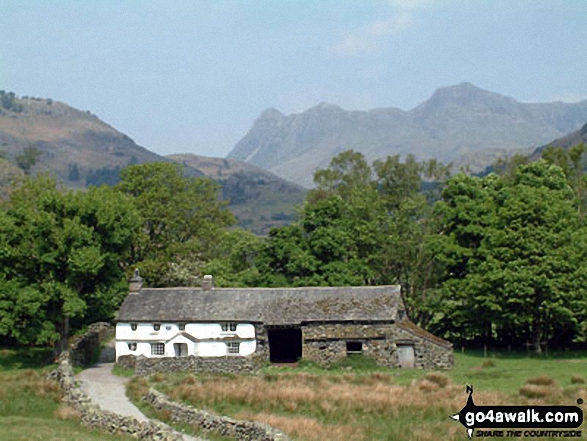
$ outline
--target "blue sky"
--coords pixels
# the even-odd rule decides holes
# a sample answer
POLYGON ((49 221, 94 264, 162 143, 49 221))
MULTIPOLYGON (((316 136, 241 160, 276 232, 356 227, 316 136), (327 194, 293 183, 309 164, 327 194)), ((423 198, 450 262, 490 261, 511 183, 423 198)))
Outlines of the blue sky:
POLYGON ((570 102, 587 99, 587 1, 583 0, 441 0, 313 0, 205 0, 167 1, 131 0, 70 1, 66 0, 0 0, 0 88, 24 95, 57 99, 83 110, 89 110, 142 145, 160 154, 183 152, 225 157, 265 108, 274 107, 287 114, 301 111, 325 101, 352 110, 365 110, 376 107, 399 107, 407 111, 428 98, 436 88, 467 81, 483 88, 527 102, 564 100, 570 102))

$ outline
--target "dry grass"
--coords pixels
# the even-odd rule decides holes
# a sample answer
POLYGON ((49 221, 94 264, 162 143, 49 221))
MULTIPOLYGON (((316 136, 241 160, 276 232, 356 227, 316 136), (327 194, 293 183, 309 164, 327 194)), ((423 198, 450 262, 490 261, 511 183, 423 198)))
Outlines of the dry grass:
POLYGON ((542 375, 544 376, 541 376, 530 378, 526 380, 526 383, 531 385, 548 386, 556 386, 556 381, 552 378, 548 376, 542 375))
POLYGON ((573 376, 572 375, 571 382, 573 384, 582 384, 586 383, 586 379, 584 377, 577 375, 573 376))
POLYGON ((278 428, 292 437, 312 441, 319 441, 328 439, 335 440, 353 440, 360 441, 365 439, 365 436, 357 426, 349 425, 328 425, 320 422, 314 418, 302 416, 291 416, 279 415, 268 413, 260 413, 256 414, 248 412, 242 412, 235 415, 237 418, 247 420, 262 422, 274 427, 278 428))
MULTIPOLYGON (((394 377, 390 374, 378 372, 368 375, 347 374, 330 376, 305 373, 274 375, 225 377, 221 376, 183 377, 174 384, 159 382, 161 387, 172 399, 243 419, 261 421, 280 429, 297 439, 309 441, 340 439, 364 440, 371 439, 396 439, 397 435, 407 436, 406 429, 399 427, 392 428, 389 421, 402 421, 412 428, 417 427, 418 435, 413 439, 431 440, 440 433, 456 433, 459 426, 453 428, 448 415, 461 409, 466 401, 466 395, 462 387, 453 386, 449 377, 442 373, 432 373, 408 386, 394 385, 394 377)), ((505 398, 500 392, 481 392, 476 395, 476 403, 481 404, 503 403, 505 398)))
POLYGON ((462 392, 449 386, 450 380, 442 374, 433 374, 417 383, 421 393, 414 393, 414 389, 390 384, 388 379, 381 380, 367 376, 361 384, 355 384, 356 378, 331 381, 331 377, 309 374, 285 375, 268 381, 263 378, 250 377, 195 379, 186 379, 176 387, 166 390, 172 398, 198 405, 205 404, 212 407, 216 404, 230 402, 262 409, 278 409, 288 412, 294 412, 303 407, 310 407, 312 411, 327 415, 345 410, 351 412, 359 411, 374 412, 391 416, 396 415, 398 407, 410 407, 414 409, 427 409, 431 407, 445 408, 447 404, 446 399, 455 399, 455 405, 462 404, 462 392), (438 395, 435 400, 429 395, 438 395))
POLYGON ((64 420, 72 420, 77 421, 81 418, 81 414, 78 411, 71 407, 66 405, 61 405, 55 410, 54 415, 57 419, 64 420))

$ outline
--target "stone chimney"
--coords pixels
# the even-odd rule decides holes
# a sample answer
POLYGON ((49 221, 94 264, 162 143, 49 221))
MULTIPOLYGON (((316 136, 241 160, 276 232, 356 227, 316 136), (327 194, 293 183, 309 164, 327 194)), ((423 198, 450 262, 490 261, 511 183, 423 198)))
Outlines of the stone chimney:
POLYGON ((202 281, 202 290, 205 291, 210 291, 214 289, 214 283, 213 276, 211 275, 205 275, 202 281))
POLYGON ((132 294, 138 294, 142 288, 142 284, 143 280, 140 276, 139 271, 138 269, 135 269, 133 276, 129 281, 129 293, 132 294))

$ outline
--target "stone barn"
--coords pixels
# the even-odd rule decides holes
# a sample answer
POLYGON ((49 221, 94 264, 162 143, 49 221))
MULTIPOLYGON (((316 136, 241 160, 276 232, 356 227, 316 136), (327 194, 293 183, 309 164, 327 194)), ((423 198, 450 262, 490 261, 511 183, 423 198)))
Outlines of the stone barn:
POLYGON ((116 328, 116 356, 119 363, 133 367, 140 373, 175 370, 196 370, 226 372, 251 372, 268 363, 294 363, 301 359, 308 360, 327 366, 350 355, 372 357, 378 365, 393 368, 449 368, 453 362, 452 344, 429 333, 413 324, 406 315, 399 286, 266 288, 214 288, 212 278, 206 275, 202 288, 143 288, 140 276, 136 273, 130 284, 130 292, 119 310, 116 328))

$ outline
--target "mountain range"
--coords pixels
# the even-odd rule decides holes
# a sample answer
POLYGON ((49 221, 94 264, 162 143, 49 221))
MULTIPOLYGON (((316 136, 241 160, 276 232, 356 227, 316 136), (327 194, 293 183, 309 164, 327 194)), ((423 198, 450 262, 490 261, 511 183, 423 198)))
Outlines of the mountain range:
POLYGON ((77 110, 63 103, 47 99, 17 96, 0 91, 0 199, 5 198, 10 190, 10 182, 24 173, 15 164, 19 155, 29 149, 36 149, 38 156, 33 172, 48 171, 68 186, 81 188, 89 185, 112 184, 118 181, 118 172, 127 165, 159 161, 179 162, 189 176, 207 176, 221 184, 222 198, 227 199, 241 226, 259 234, 266 234, 269 228, 289 223, 295 216, 295 206, 303 202, 307 190, 298 183, 311 187, 313 171, 318 167, 326 167, 333 156, 349 147, 361 151, 371 160, 392 154, 412 153, 422 158, 436 157, 441 160, 470 165, 470 171, 483 170, 500 156, 520 151, 537 159, 543 149, 551 145, 567 148, 587 140, 587 100, 574 104, 556 103, 522 104, 511 98, 482 90, 468 83, 437 90, 430 99, 409 112, 391 108, 350 112, 333 105, 321 104, 300 114, 286 116, 274 109, 265 110, 227 158, 212 158, 188 154, 160 156, 141 146, 88 111, 77 110))
POLYGON ((469 83, 440 88, 426 101, 409 111, 393 108, 380 108, 367 111, 348 111, 334 105, 322 103, 299 114, 285 115, 273 108, 264 111, 227 157, 247 162, 266 169, 285 179, 311 188, 315 169, 327 167, 331 158, 342 151, 350 149, 362 152, 370 161, 390 155, 403 155, 412 154, 421 159, 435 157, 443 162, 458 165, 469 164, 472 172, 483 170, 500 156, 516 151, 529 153, 536 148, 583 126, 587 120, 587 100, 576 103, 521 103, 512 98, 481 89, 469 83))
POLYGON ((82 188, 89 185, 114 184, 118 181, 119 170, 129 165, 153 162, 178 162, 183 164, 185 174, 192 176, 206 176, 220 183, 223 198, 230 202, 229 206, 239 221, 239 225, 259 234, 267 234, 270 228, 285 225, 295 217, 295 206, 301 204, 305 197, 306 189, 283 180, 269 172, 253 165, 233 160, 192 155, 174 155, 167 157, 160 156, 138 145, 130 138, 104 122, 88 111, 81 111, 56 100, 26 97, 20 98, 13 94, 0 91, 0 200, 7 197, 13 180, 23 175, 22 170, 15 165, 19 156, 28 149, 35 149, 38 154, 32 173, 47 171, 69 187, 82 188))

